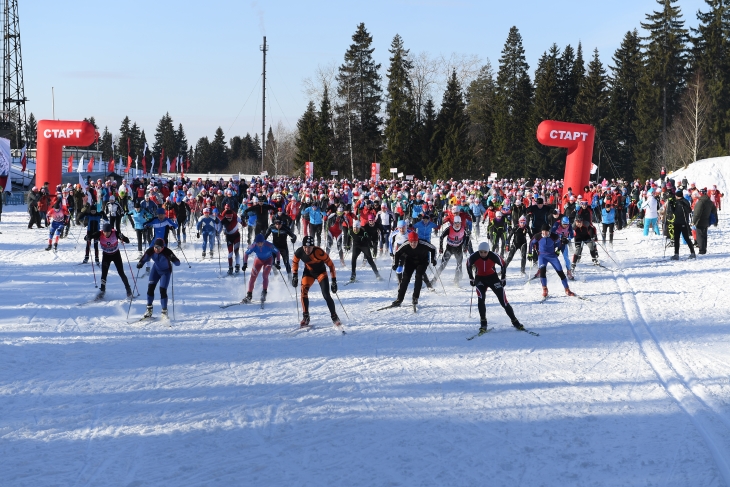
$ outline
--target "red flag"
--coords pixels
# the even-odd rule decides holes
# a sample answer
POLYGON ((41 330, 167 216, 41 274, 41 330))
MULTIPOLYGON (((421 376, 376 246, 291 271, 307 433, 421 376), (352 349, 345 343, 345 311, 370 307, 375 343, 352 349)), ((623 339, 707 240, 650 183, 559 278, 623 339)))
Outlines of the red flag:
POLYGON ((161 154, 160 163, 158 167, 158 175, 161 175, 162 173, 162 167, 164 159, 164 147, 161 151, 161 154))
POLYGON ((27 144, 22 148, 21 153, 21 158, 22 171, 23 173, 26 169, 27 159, 27 153, 26 155, 27 148, 27 144))
POLYGON ((131 155, 128 155, 128 162, 127 166, 125 170, 126 173, 129 173, 132 163, 132 160, 131 155))
POLYGON ((114 172, 114 158, 111 158, 108 164, 108 172, 114 172))
POLYGON ((87 172, 93 172, 94 164, 94 158, 92 155, 87 166, 87 172))
POLYGON ((142 163, 143 169, 143 173, 145 173, 146 175, 147 171, 146 159, 143 155, 142 163))
POLYGON ((69 157, 68 161, 68 165, 67 172, 73 172, 73 154, 69 157))
POLYGON ((131 152, 130 145, 130 138, 128 138, 128 156, 131 152))
POLYGON ((187 158, 185 162, 186 166, 186 171, 189 172, 190 170, 190 166, 191 164, 189 160, 187 158))
POLYGON ((176 173, 177 171, 177 157, 176 157, 172 160, 171 167, 171 172, 176 173))

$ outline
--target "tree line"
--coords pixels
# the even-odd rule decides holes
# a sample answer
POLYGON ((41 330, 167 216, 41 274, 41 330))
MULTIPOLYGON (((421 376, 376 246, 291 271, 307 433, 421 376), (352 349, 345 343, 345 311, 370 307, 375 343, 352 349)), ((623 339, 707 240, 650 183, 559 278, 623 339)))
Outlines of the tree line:
POLYGON ((536 128, 542 120, 552 119, 591 124, 597 129, 593 161, 600 164, 602 176, 630 179, 656 176, 661 166, 671 170, 700 158, 730 154, 730 0, 705 0, 706 9, 697 12, 699 27, 687 30, 677 0, 657 0, 658 8, 646 16, 639 29, 626 32, 607 69, 595 48, 585 63, 582 45, 560 47, 554 43, 542 54, 532 77, 517 26, 510 29, 496 69, 488 61, 477 67, 472 57, 432 58, 425 54, 413 56, 400 35, 395 35, 389 47, 389 60, 384 79, 374 58, 373 39, 363 23, 358 25, 341 65, 319 67, 314 79, 304 80, 309 103, 297 123, 293 169, 300 172, 305 161, 314 161, 317 177, 336 169, 341 176, 368 177, 371 162, 380 162, 384 177, 392 166, 400 172, 432 178, 482 177, 494 171, 502 177, 562 177, 566 149, 544 147, 535 140, 536 128), (443 88, 440 106, 435 101, 436 88, 443 88), (439 87, 439 75, 445 84, 439 87))

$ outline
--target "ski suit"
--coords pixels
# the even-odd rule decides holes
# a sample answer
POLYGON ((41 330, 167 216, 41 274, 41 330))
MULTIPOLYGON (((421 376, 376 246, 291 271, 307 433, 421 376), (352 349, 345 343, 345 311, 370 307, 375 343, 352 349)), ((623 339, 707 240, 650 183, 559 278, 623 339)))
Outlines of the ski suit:
POLYGON ((467 270, 470 281, 476 288, 476 292, 478 299, 478 308, 483 326, 487 324, 485 300, 487 288, 491 289, 513 324, 518 321, 510 304, 507 299, 503 284, 505 281, 506 270, 507 266, 500 256, 490 250, 485 258, 481 257, 480 252, 475 252, 469 256, 467 263, 467 270), (499 265, 501 269, 501 278, 497 273, 495 269, 495 265, 499 265), (472 272, 476 270, 476 275, 472 272))
POLYGON ((278 249, 271 242, 265 241, 260 245, 255 242, 252 243, 244 253, 244 268, 248 263, 248 256, 253 253, 256 254, 252 265, 251 274, 248 285, 248 293, 252 293, 256 279, 263 268, 263 290, 267 291, 272 264, 279 265, 281 255, 278 249))

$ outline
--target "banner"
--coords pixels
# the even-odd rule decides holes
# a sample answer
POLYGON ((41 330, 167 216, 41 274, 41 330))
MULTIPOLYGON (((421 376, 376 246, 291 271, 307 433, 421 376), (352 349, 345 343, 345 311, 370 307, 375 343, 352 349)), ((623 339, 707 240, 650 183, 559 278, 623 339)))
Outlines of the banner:
POLYGON ((77 172, 81 172, 82 170, 83 165, 84 161, 84 156, 83 154, 78 164, 77 171, 77 172))
POLYGON ((114 166, 115 166, 113 157, 112 159, 111 157, 108 163, 108 168, 107 172, 114 172, 114 166))
POLYGON ((171 165, 171 172, 176 173, 177 173, 177 164, 178 158, 176 157, 172 160, 171 165))
POLYGON ((21 160, 22 171, 23 173, 26 169, 27 161, 27 154, 26 156, 27 148, 27 144, 24 146, 21 151, 21 160))
POLYGON ((79 184, 81 188, 85 191, 87 188, 86 184, 85 183, 82 178, 81 174, 79 173, 78 172, 79 180, 79 184))
POLYGON ((132 160, 131 155, 128 155, 127 168, 126 166, 125 173, 127 173, 128 174, 131 168, 132 162, 132 160))
POLYGON ((305 162, 304 170, 305 174, 305 180, 307 180, 311 178, 313 178, 313 162, 311 161, 307 161, 309 162, 305 162))
POLYGON ((380 163, 372 163, 371 166, 371 178, 369 178, 375 181, 375 182, 379 182, 380 174, 380 163))
POLYGON ((73 172, 73 154, 69 156, 67 168, 67 172, 73 172))
POLYGON ((92 156, 89 161, 87 168, 87 172, 93 172, 94 166, 94 157, 92 156))
POLYGON ((0 138, 0 177, 7 177, 10 173, 11 153, 10 144, 10 139, 0 138))

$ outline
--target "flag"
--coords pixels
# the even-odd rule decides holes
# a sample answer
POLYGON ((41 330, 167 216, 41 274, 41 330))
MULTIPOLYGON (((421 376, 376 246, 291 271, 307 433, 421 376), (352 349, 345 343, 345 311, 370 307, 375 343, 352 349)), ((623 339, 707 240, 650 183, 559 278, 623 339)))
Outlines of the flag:
POLYGON ((129 173, 131 167, 132 161, 131 155, 128 155, 128 159, 127 166, 125 172, 128 173, 129 173))
POLYGON ((143 173, 147 174, 147 168, 146 159, 144 155, 143 155, 142 159, 143 173))
POLYGON ((73 155, 74 154, 70 155, 68 161, 67 172, 73 172, 73 155))
POLYGON ((129 155, 131 151, 130 146, 130 139, 129 136, 127 141, 128 143, 128 155, 129 155))
MULTIPOLYGON (((4 187, 3 192, 12 192, 12 183, 11 179, 12 167, 8 172, 6 181, 4 187)), ((1 191, 0 194, 0 198, 4 197, 3 196, 1 191)))
POLYGON ((592 163, 591 162, 591 167, 590 174, 595 174, 597 172, 598 166, 592 163))
POLYGON ((138 163, 139 157, 137 156, 135 160, 135 172, 138 172, 138 163))
POLYGON ((171 168, 171 172, 176 173, 177 171, 177 157, 173 159, 171 168))
POLYGON ((168 155, 166 162, 166 172, 169 173, 170 173, 170 162, 169 157, 168 155))
POLYGON ((161 175, 162 173, 162 167, 163 161, 165 157, 165 153, 164 148, 162 148, 161 153, 160 163, 158 169, 158 175, 161 175))
POLYGON ((147 152, 148 146, 146 142, 143 149, 143 161, 146 154, 146 150, 147 152))
POLYGON ((114 172, 114 159, 112 158, 111 157, 108 163, 108 172, 114 172))
POLYGON ((87 172, 93 172, 94 166, 94 157, 92 156, 89 161, 87 168, 87 172))
POLYGON ((84 182, 80 173, 78 174, 79 180, 79 184, 81 188, 85 191, 87 188, 86 184, 84 182))
POLYGON ((77 168, 77 172, 81 172, 82 170, 84 159, 84 157, 83 154, 80 160, 77 168))
POLYGON ((188 172, 190 171, 190 167, 191 163, 190 163, 189 159, 186 159, 185 163, 186 171, 188 172))
POLYGON ((27 161, 26 151, 27 153, 27 143, 21 150, 21 160, 22 171, 23 173, 26 169, 27 161))
POLYGON ((148 173, 152 174, 154 172, 154 168, 155 162, 154 156, 153 155, 151 162, 150 172, 148 173))

